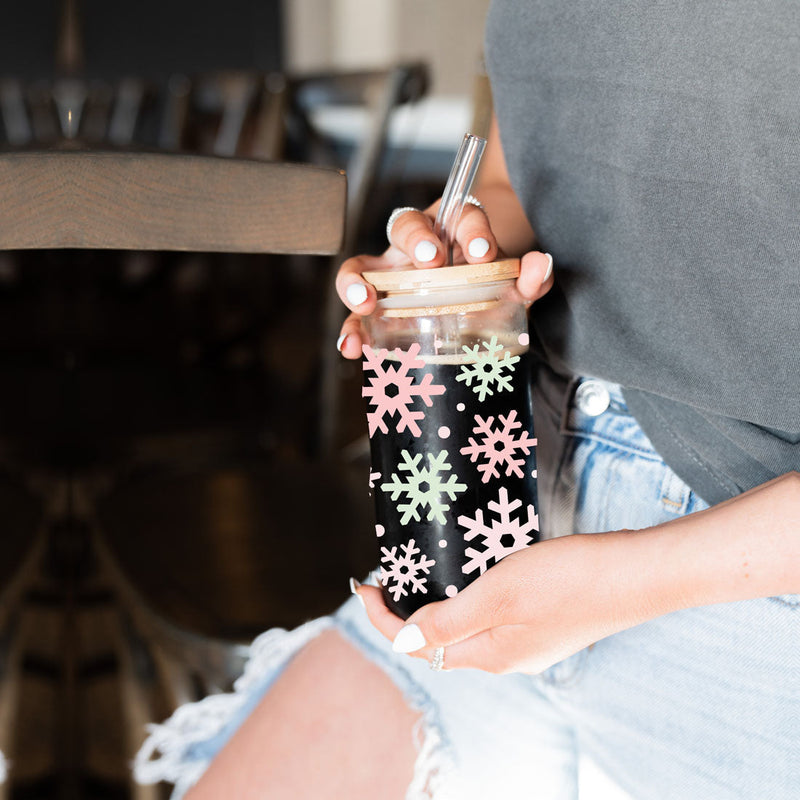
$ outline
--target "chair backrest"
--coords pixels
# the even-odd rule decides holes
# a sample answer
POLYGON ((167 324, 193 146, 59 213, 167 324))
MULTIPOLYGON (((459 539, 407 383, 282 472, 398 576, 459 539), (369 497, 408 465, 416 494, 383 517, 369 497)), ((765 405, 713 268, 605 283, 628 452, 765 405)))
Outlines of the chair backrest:
POLYGON ((347 222, 342 255, 351 255, 355 252, 362 226, 365 211, 374 198, 374 193, 380 176, 381 164, 389 142, 389 126, 392 113, 401 106, 418 101, 426 94, 429 83, 429 70, 424 62, 398 63, 383 70, 333 71, 290 77, 287 89, 295 122, 303 127, 294 136, 300 141, 303 160, 313 163, 335 163, 339 157, 329 142, 324 142, 325 136, 315 129, 314 114, 322 108, 345 107, 351 111, 361 109, 365 112, 363 130, 345 165, 349 184, 347 222))
POLYGON ((300 165, 198 155, 65 149, 29 152, 15 151, 0 153, 0 250, 76 248, 218 252, 335 254, 341 247, 345 216, 346 178, 340 170, 300 165))
POLYGON ((429 82, 429 70, 424 62, 396 63, 383 69, 333 70, 303 74, 258 73, 253 71, 232 71, 193 76, 192 81, 191 112, 194 122, 188 126, 194 138, 188 144, 191 150, 229 156, 237 155, 268 159, 281 159, 346 169, 348 177, 347 219, 341 256, 352 255, 357 248, 366 210, 372 203, 389 143, 389 127, 393 113, 402 106, 419 100, 426 94, 429 82), (352 122, 342 141, 337 141, 319 124, 330 111, 340 120, 340 109, 352 122))

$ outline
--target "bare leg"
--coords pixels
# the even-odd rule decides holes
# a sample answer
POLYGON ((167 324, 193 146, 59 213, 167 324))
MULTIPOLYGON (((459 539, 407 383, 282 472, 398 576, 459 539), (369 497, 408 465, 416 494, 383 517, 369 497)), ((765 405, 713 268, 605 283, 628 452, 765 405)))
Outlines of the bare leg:
POLYGON ((334 631, 327 631, 308 644, 292 661, 248 719, 212 763, 198 784, 187 795, 185 800, 218 800, 225 797, 240 800, 324 798, 334 800, 379 796, 386 800, 402 800, 412 779, 415 756, 412 731, 420 715, 409 708, 389 678, 334 631))

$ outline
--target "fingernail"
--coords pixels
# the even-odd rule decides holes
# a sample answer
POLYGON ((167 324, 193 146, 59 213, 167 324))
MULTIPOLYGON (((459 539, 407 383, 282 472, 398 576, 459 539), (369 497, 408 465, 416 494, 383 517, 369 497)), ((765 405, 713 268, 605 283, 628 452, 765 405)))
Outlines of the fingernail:
POLYGON ((432 241, 426 240, 422 240, 415 246, 414 255, 416 260, 422 262, 429 262, 435 257, 438 251, 436 246, 432 241))
POLYGON ((547 258, 549 259, 549 263, 547 269, 543 278, 542 283, 546 282, 550 277, 552 273, 553 267, 553 259, 552 254, 546 253, 547 258))
POLYGON ((336 344, 337 349, 340 353, 342 350, 342 348, 347 336, 346 334, 343 334, 338 337, 336 344))
POLYGON ((382 568, 379 568, 372 571, 371 572, 368 579, 368 583, 375 586, 381 586, 383 582, 382 575, 382 568))
POLYGON ((358 306, 366 301, 368 296, 368 292, 366 286, 361 283, 353 283, 348 286, 346 290, 346 297, 349 303, 354 306, 358 306))
POLYGON ((414 652, 422 648, 426 645, 426 641, 419 627, 415 624, 411 623, 403 627, 398 633, 394 639, 392 645, 393 651, 399 653, 407 653, 414 652))
POLYGON ((357 580, 352 577, 349 580, 349 584, 351 593, 357 597, 363 608, 367 608, 365 602, 362 596, 358 593, 358 589, 361 585, 357 580))
POLYGON ((488 241, 482 237, 478 237, 472 240, 471 240, 468 246, 468 252, 470 256, 478 258, 485 256, 488 251, 490 246, 488 241))

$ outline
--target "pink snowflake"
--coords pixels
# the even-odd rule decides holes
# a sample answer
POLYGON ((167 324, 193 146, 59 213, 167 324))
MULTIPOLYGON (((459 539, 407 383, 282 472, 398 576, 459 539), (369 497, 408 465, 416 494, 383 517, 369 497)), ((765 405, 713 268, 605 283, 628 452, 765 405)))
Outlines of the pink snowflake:
POLYGON ((407 596, 406 584, 410 585, 412 592, 427 593, 426 583, 427 579, 419 575, 420 571, 427 575, 436 562, 425 555, 415 545, 415 540, 411 539, 408 543, 400 546, 402 554, 398 556, 398 546, 389 549, 385 547, 380 548, 383 554, 381 561, 386 563, 388 568, 381 566, 381 581, 384 586, 389 586, 389 591, 396 603, 401 596, 407 596), (418 560, 414 560, 417 554, 421 554, 418 560), (393 585, 388 585, 393 581, 393 585))
POLYGON ((462 573, 467 574, 478 569, 482 575, 490 565, 513 553, 525 548, 533 541, 532 531, 538 531, 538 517, 532 504, 527 504, 527 522, 512 518, 512 514, 522 506, 522 501, 516 499, 509 502, 507 490, 500 487, 497 501, 489 501, 488 510, 495 513, 499 519, 493 519, 488 523, 484 521, 484 513, 482 509, 477 510, 474 519, 464 515, 459 516, 458 524, 468 530, 463 537, 468 542, 478 537, 482 537, 483 551, 469 546, 464 552, 469 560, 462 566, 462 573))
POLYGON ((362 388, 362 394, 374 408, 367 412, 370 438, 377 429, 384 433, 389 432, 383 417, 397 417, 396 432, 402 432, 407 428, 415 437, 422 434, 417 421, 424 418, 424 412, 411 410, 417 396, 430 408, 432 404, 432 396, 444 394, 445 386, 433 384, 433 376, 427 372, 420 382, 415 384, 415 376, 409 374, 409 370, 424 367, 425 361, 417 356, 421 346, 414 342, 406 352, 397 347, 393 352, 393 356, 389 359, 387 348, 376 351, 367 345, 362 346, 365 359, 363 366, 364 371, 372 370, 376 376, 368 379, 369 385, 362 388))
POLYGON ((513 431, 522 427, 521 422, 516 419, 517 411, 513 409, 507 416, 499 415, 499 426, 493 429, 494 417, 489 417, 485 420, 479 415, 475 415, 474 434, 484 436, 479 442, 474 437, 469 437, 469 445, 460 449, 460 453, 469 456, 472 463, 477 462, 482 458, 486 459, 484 463, 479 464, 477 470, 483 474, 482 482, 487 483, 491 477, 500 477, 497 466, 505 466, 505 476, 523 477, 524 458, 515 458, 518 451, 527 455, 537 442, 536 438, 531 438, 527 431, 522 431, 516 439, 513 431))

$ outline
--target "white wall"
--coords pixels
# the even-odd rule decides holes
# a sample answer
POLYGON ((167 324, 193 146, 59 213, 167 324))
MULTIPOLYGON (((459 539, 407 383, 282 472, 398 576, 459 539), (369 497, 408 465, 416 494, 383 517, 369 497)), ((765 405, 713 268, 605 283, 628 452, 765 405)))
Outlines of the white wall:
POLYGON ((482 50, 483 24, 489 0, 285 0, 287 62, 290 69, 301 71, 335 67, 380 67, 397 60, 420 59, 428 62, 432 71, 431 95, 470 95, 482 50))

